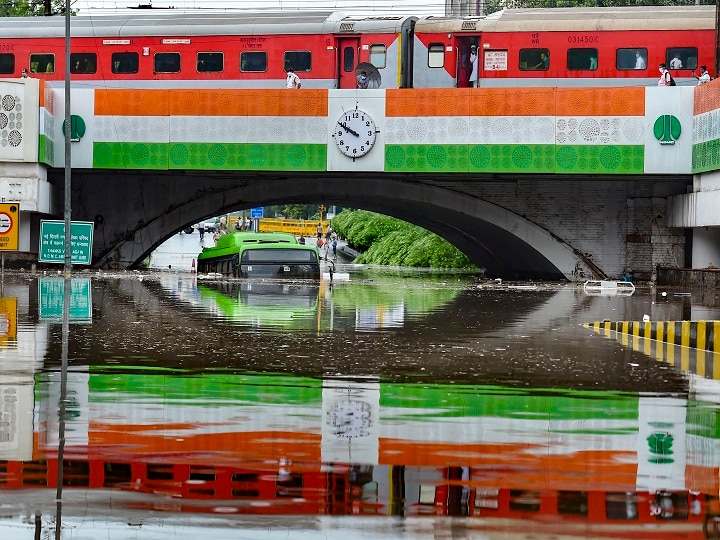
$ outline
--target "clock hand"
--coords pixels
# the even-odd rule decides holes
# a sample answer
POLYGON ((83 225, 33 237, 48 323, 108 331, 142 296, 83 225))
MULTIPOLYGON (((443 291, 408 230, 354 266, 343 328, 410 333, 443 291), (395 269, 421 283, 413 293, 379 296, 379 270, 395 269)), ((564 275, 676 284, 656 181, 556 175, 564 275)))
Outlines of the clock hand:
POLYGON ((359 137, 359 133, 352 129, 348 127, 345 123, 341 123, 340 121, 336 122, 348 132, 352 134, 357 137, 359 137))

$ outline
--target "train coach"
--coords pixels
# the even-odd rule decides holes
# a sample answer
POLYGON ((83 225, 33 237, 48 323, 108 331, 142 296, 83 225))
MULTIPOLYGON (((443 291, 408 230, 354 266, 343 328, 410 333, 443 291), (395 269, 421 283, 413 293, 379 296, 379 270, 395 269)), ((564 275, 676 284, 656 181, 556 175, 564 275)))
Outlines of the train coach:
MULTIPOLYGON (((471 49, 477 50, 477 87, 552 86, 611 86, 656 84, 659 63, 666 63, 678 84, 695 84, 693 74, 700 65, 715 66, 715 6, 676 7, 508 9, 483 17, 351 16, 328 12, 244 13, 173 13, 134 9, 124 15, 72 17, 70 68, 72 83, 86 87, 119 88, 277 88, 285 86, 286 71, 291 68, 302 78, 303 88, 356 88, 358 75, 365 70, 370 77, 369 88, 446 88, 471 86, 471 49)), ((0 18, 0 77, 19 77, 25 74, 62 86, 65 74, 65 17, 45 18, 0 18)))
POLYGON ((697 84, 694 74, 702 64, 713 70, 715 63, 715 6, 659 7, 645 7, 523 9, 506 10, 481 18, 458 19, 431 17, 419 18, 414 27, 414 63, 413 83, 415 87, 470 87, 471 47, 476 46, 478 62, 478 86, 485 87, 549 86, 553 87, 651 85, 656 84, 659 78, 659 63, 665 63, 678 84, 697 84))
MULTIPOLYGON (((408 41, 402 38, 410 35, 415 17, 354 17, 322 12, 299 12, 254 14, 160 13, 144 10, 120 16, 72 16, 70 68, 72 80, 85 87, 171 88, 176 87, 233 88, 264 88, 285 86, 286 70, 292 69, 301 77, 303 88, 357 88, 356 70, 362 62, 373 75, 372 86, 394 88, 412 86, 403 67, 409 63, 408 41)), ((64 81, 65 63, 64 17, 24 18, 0 18, 0 77, 19 77, 25 69, 29 76, 45 79, 51 83, 64 81)))

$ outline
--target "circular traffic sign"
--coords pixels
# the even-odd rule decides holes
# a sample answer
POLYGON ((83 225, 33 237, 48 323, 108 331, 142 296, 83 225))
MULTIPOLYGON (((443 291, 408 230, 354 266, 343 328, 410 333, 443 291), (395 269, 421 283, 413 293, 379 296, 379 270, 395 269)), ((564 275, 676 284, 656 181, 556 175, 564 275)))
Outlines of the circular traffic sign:
POLYGON ((0 234, 4 234, 8 232, 12 229, 13 225, 13 220, 12 216, 4 212, 0 212, 0 234))

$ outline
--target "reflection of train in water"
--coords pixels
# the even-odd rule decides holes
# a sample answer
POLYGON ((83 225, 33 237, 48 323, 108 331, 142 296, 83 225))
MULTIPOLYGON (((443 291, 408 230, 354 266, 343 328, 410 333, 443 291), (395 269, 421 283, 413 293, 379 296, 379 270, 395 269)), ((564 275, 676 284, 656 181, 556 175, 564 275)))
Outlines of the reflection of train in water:
MULTIPOLYGON (((658 77, 658 63, 666 62, 678 83, 695 83, 691 73, 701 65, 714 66, 715 6, 621 8, 520 9, 497 12, 486 17, 347 16, 333 13, 303 12, 250 14, 166 13, 139 10, 130 15, 72 18, 71 78, 82 87, 144 87, 268 88, 284 86, 285 70, 292 67, 302 79, 304 88, 355 88, 360 69, 371 74, 370 88, 442 88, 469 86, 471 46, 477 46, 479 86, 607 86, 652 84, 658 77)), ((64 17, 42 18, 0 18, 0 77, 19 77, 24 69, 32 76, 59 83, 64 80, 64 17)))
MULTIPOLYGON (((330 467, 302 466, 284 460, 274 467, 268 461, 227 466, 204 465, 176 460, 162 463, 149 459, 105 459, 93 457, 64 459, 62 463, 66 498, 73 499, 67 490, 94 490, 98 493, 116 491, 136 493, 137 499, 118 497, 114 509, 151 511, 162 515, 170 512, 193 513, 218 513, 315 516, 326 515, 399 516, 406 517, 459 516, 479 520, 472 527, 499 528, 506 531, 532 531, 541 537, 543 533, 575 536, 580 528, 594 537, 625 538, 634 533, 643 539, 703 538, 702 530, 714 531, 718 513, 718 497, 684 490, 649 492, 494 488, 474 487, 463 467, 372 466, 360 464, 334 464, 330 467), (649 527, 653 534, 645 537, 649 527)), ((40 460, 0 462, 0 489, 57 488, 58 458, 48 457, 40 460)), ((485 467, 469 471, 472 477, 483 477, 485 467)))

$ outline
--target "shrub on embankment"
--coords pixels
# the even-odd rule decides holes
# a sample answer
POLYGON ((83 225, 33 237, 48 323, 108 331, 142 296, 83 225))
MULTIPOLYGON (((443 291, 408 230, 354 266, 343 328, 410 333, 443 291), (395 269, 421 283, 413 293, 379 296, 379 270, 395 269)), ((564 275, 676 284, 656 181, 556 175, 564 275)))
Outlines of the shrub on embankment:
POLYGON ((362 210, 349 210, 345 209, 332 219, 332 227, 339 235, 347 240, 348 246, 362 253, 354 262, 361 264, 372 264, 392 266, 467 269, 477 269, 476 265, 465 255, 453 245, 436 235, 418 226, 390 217, 362 210))

